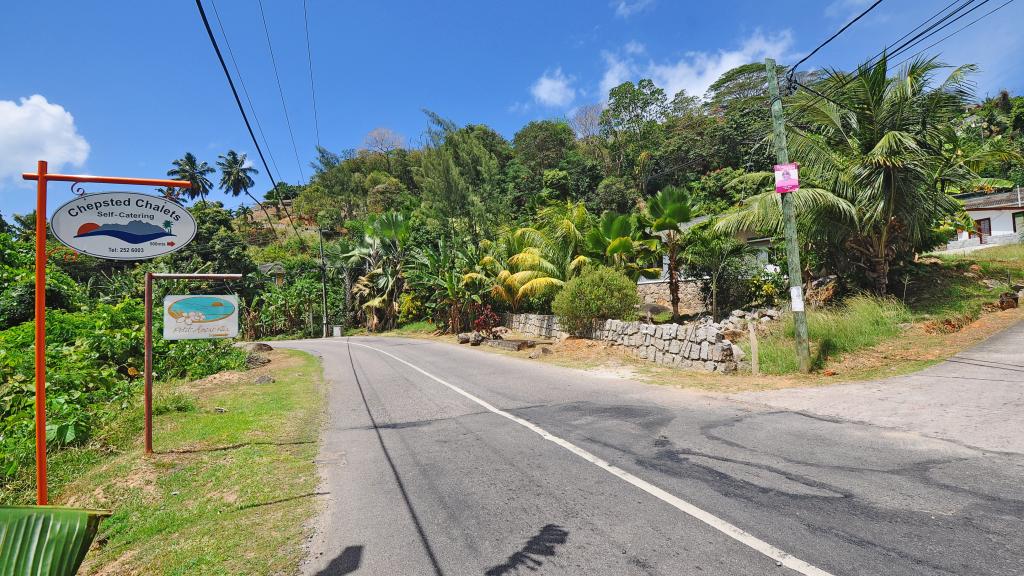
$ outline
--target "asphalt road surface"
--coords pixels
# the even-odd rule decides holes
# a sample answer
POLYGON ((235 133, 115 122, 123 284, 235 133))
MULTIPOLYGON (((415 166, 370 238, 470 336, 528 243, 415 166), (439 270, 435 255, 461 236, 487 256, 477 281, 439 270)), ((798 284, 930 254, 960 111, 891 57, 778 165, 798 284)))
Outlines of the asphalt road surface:
POLYGON ((1024 455, 867 423, 610 378, 436 342, 391 338, 351 338, 274 343, 320 355, 328 385, 328 416, 319 463, 323 476, 324 506, 303 572, 315 575, 689 575, 1024 575, 1024 455))

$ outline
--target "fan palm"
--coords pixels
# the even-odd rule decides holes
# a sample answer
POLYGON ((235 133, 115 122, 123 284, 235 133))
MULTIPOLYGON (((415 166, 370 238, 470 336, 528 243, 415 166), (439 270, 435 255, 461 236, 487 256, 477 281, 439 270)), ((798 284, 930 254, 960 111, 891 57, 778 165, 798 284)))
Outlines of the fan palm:
POLYGON ((176 179, 189 181, 192 185, 185 193, 191 201, 199 196, 204 202, 207 194, 211 189, 213 185, 208 176, 216 171, 207 162, 198 160, 195 155, 190 152, 186 152, 183 157, 172 162, 174 167, 168 171, 167 175, 176 179))
POLYGON ((678 323, 680 319, 679 308, 679 273, 682 263, 683 238, 680 225, 691 220, 693 209, 692 201, 687 190, 673 186, 668 186, 662 189, 649 200, 646 207, 646 216, 650 221, 650 229, 657 239, 666 262, 673 321, 678 323))
POLYGON ((638 220, 637 215, 625 215, 612 212, 605 212, 596 226, 590 229, 585 238, 588 257, 623 272, 635 282, 639 277, 656 278, 661 272, 661 268, 653 265, 657 255, 658 239, 646 237, 643 225, 638 220))
POLYGON ((344 288, 344 310, 342 316, 342 324, 346 329, 349 325, 352 290, 352 273, 368 253, 367 248, 346 238, 340 238, 332 242, 326 243, 324 247, 324 254, 328 272, 334 280, 340 274, 344 288))

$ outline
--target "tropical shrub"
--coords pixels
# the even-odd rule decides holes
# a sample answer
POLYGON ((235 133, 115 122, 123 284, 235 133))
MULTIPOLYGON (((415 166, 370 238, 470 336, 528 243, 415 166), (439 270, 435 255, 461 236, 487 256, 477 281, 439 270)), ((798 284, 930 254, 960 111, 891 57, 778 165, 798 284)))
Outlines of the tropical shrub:
POLYGON ((596 320, 619 319, 630 320, 635 318, 640 301, 636 284, 623 273, 604 266, 596 266, 587 269, 578 276, 569 281, 556 296, 552 304, 552 310, 558 316, 563 329, 576 336, 586 336, 592 329, 596 320))
MULTIPOLYGON (((99 304, 79 312, 49 311, 47 322, 47 438, 52 447, 84 443, 97 427, 118 411, 126 410, 141 398, 143 358, 143 308, 140 300, 129 299, 115 305, 99 304)), ((34 449, 34 355, 33 350, 34 322, 27 322, 0 332, 0 479, 16 474, 20 467, 30 463, 34 449)), ((245 366, 246 354, 223 341, 207 340, 166 341, 158 337, 154 340, 154 374, 159 379, 184 377, 199 378, 226 369, 239 369, 245 366)), ((154 333, 161 333, 159 324, 154 333)))
POLYGON ((498 316, 492 309, 490 305, 474 305, 473 312, 474 317, 472 325, 474 330, 483 334, 489 337, 495 327, 499 324, 500 320, 498 316))

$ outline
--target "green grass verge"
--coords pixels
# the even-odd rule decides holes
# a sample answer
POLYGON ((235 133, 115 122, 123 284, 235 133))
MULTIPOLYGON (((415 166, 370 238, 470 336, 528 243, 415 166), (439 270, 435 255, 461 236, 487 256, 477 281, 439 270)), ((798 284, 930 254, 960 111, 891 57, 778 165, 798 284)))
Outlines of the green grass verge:
POLYGON ((95 548, 88 554, 83 575, 117 567, 113 572, 171 575, 198 574, 294 574, 299 564, 306 522, 314 515, 317 504, 315 458, 323 395, 319 365, 313 357, 294 351, 273 351, 274 362, 259 371, 217 377, 197 388, 185 383, 158 385, 154 409, 154 455, 147 458, 140 452, 141 413, 137 410, 127 413, 87 447, 62 452, 51 461, 51 482, 55 502, 114 510, 114 515, 102 523, 95 548), (277 381, 269 384, 254 384, 255 375, 269 372, 277 381))
MULTIPOLYGON (((963 254, 946 254, 925 258, 910 266, 900 281, 889 285, 892 297, 884 300, 867 296, 853 296, 835 308, 808 311, 808 327, 812 348, 812 366, 820 370, 831 360, 841 359, 844 354, 874 346, 901 335, 900 324, 914 322, 930 322, 937 330, 956 330, 980 317, 987 306, 991 307, 1011 284, 1024 281, 1024 245, 1006 245, 963 254)), ((792 346, 793 328, 792 317, 787 317, 781 326, 760 340, 760 356, 761 371, 771 374, 789 374, 798 371, 792 346)))
MULTIPOLYGON (((899 301, 860 295, 847 299, 840 307, 808 313, 808 332, 812 347, 812 366, 819 370, 829 359, 840 358, 842 354, 873 346, 886 339, 897 336, 901 331, 899 324, 911 321, 911 312, 899 301)), ((792 344, 794 335, 793 319, 791 315, 787 315, 781 328, 774 331, 759 342, 759 355, 761 371, 771 374, 783 374, 796 372, 798 368, 792 344)))
POLYGON ((919 266, 910 277, 907 302, 918 318, 943 320, 976 319, 981 313, 984 305, 998 300, 999 294, 1007 290, 1009 284, 1024 282, 1024 245, 1017 244, 988 248, 964 254, 948 254, 938 255, 943 265, 919 266))

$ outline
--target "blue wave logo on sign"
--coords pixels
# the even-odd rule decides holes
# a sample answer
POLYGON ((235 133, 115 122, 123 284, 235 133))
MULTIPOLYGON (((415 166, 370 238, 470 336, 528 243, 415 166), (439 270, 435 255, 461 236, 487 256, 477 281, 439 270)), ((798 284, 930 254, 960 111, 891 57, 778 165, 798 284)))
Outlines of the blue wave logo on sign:
POLYGON ((171 223, 165 228, 155 225, 135 220, 125 224, 106 224, 100 225, 93 222, 84 223, 79 227, 75 238, 98 236, 108 236, 116 238, 131 244, 139 244, 162 238, 175 236, 171 231, 171 223))
POLYGON ((221 320, 230 316, 234 313, 235 307, 233 303, 225 299, 214 296, 193 296, 174 302, 168 309, 168 314, 178 323, 189 324, 199 324, 221 320))

